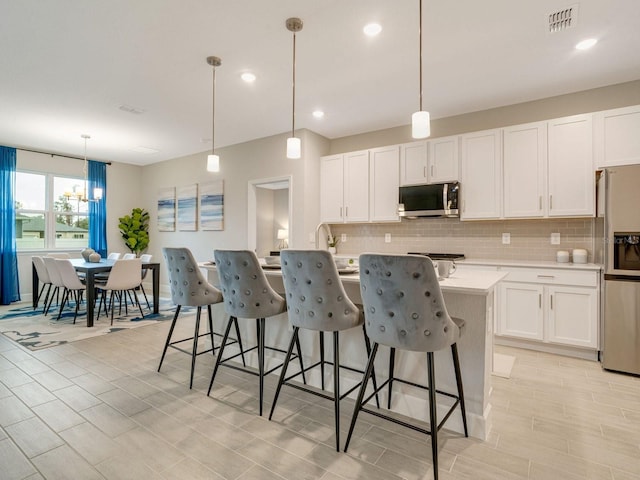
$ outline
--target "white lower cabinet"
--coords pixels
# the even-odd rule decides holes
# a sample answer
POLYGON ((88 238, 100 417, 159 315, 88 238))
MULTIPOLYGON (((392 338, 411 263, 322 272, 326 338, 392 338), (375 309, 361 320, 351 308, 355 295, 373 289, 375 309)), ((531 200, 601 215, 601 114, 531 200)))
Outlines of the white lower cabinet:
POLYGON ((594 271, 570 271, 526 269, 514 269, 499 286, 499 310, 496 335, 538 341, 546 343, 594 349, 598 349, 598 273, 594 271))

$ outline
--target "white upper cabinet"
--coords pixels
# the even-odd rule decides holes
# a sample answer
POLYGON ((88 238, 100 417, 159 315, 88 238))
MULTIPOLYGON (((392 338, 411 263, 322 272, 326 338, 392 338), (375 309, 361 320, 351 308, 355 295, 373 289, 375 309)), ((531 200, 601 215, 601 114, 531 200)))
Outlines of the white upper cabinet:
POLYGON ((504 218, 519 218, 542 217, 546 212, 546 206, 547 126, 546 121, 529 124, 503 128, 504 212, 504 218))
POLYGON ((548 217, 557 217, 595 216, 595 173, 593 167, 593 134, 592 115, 588 114, 555 119, 548 122, 548 217))
POLYGON ((410 185, 428 184, 428 146, 426 141, 420 141, 400 145, 400 182, 401 186, 410 185))
POLYGON ((394 146, 321 157, 320 180, 320 203, 321 221, 326 223, 377 222, 400 221, 397 212, 399 180, 399 158, 400 146, 394 146))
POLYGON ((399 221, 398 211, 397 210, 399 195, 399 163, 400 147, 396 145, 394 146, 378 148, 370 150, 369 155, 369 178, 370 220, 373 222, 392 221, 399 221))
POLYGON ((595 139, 596 167, 600 168, 619 165, 640 164, 640 106, 634 106, 599 112, 594 115, 595 123, 595 139))
POLYGON ((351 152, 344 155, 344 221, 349 222, 365 222, 369 220, 369 151, 365 151, 351 152))
POLYGON ((465 134, 461 136, 461 185, 462 207, 461 220, 478 219, 495 219, 501 217, 502 176, 501 165, 501 129, 465 134))
POLYGON ((459 180, 459 136, 452 136, 433 139, 428 141, 421 141, 404 144, 400 146, 400 186, 433 183, 441 183, 459 180))
POLYGON ((320 164, 320 216, 322 222, 331 223, 342 223, 344 220, 344 167, 343 154, 322 157, 320 164))
POLYGON ((459 162, 458 146, 459 144, 459 136, 452 136, 433 139, 428 142, 429 149, 428 162, 428 167, 429 183, 441 183, 455 181, 459 180, 458 166, 459 162))

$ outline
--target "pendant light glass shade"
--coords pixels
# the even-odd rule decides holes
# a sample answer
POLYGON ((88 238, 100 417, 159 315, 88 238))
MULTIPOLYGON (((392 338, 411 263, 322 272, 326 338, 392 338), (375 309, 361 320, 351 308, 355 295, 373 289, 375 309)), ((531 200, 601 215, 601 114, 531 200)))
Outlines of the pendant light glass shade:
POLYGON ((423 90, 422 67, 422 0, 419 0, 419 111, 412 114, 412 137, 416 139, 422 139, 430 136, 430 116, 429 112, 423 110, 423 90))
POLYGON ((426 138, 430 136, 430 116, 429 112, 423 111, 418 111, 412 114, 412 138, 419 139, 426 138))
POLYGON ((301 159, 301 142, 300 138, 295 137, 287 138, 287 155, 286 155, 288 159, 301 159))
POLYGON ((291 137, 287 138, 286 157, 289 159, 301 159, 301 142, 300 138, 295 137, 295 122, 296 76, 296 32, 299 32, 303 26, 302 20, 298 18, 293 17, 286 20, 286 28, 293 33, 293 51, 292 74, 292 120, 291 137))
POLYGON ((212 91, 212 149, 211 154, 208 155, 207 160, 207 171, 210 172, 216 173, 220 171, 220 161, 219 157, 215 152, 215 104, 216 70, 221 64, 221 58, 214 56, 209 56, 207 59, 207 63, 212 66, 213 70, 212 91))
POLYGON ((212 172, 219 172, 220 170, 220 160, 218 155, 216 154, 209 154, 207 158, 207 171, 212 172))

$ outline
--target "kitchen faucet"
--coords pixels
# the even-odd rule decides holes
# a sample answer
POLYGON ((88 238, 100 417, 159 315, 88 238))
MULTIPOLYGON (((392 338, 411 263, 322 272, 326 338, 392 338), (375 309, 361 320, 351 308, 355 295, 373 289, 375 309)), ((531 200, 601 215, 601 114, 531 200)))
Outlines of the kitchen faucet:
POLYGON ((315 249, 320 249, 319 234, 321 227, 324 227, 326 231, 328 236, 332 236, 330 228, 331 227, 327 224, 322 222, 317 225, 315 232, 315 249))

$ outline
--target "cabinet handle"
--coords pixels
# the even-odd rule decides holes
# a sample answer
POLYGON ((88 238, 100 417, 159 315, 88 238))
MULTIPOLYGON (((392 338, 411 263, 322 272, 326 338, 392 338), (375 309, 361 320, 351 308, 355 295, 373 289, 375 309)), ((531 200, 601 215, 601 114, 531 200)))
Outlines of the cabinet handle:
POLYGON ((340 215, 339 215, 341 219, 343 216, 343 207, 340 207, 340 215))
POLYGON ((542 296, 543 295, 539 294, 539 307, 541 310, 542 306, 542 296))
POLYGON ((550 295, 550 309, 553 310, 553 295, 550 295))
POLYGON ((348 217, 348 206, 346 206, 345 209, 345 217, 348 217))
POLYGON ((554 279, 556 277, 553 275, 537 275, 538 279, 539 278, 554 279))
POLYGON ((550 195, 549 198, 549 209, 551 210, 553 208, 552 195, 550 195))
POLYGON ((431 177, 434 177, 434 167, 432 164, 431 169, 431 177))
POLYGON ((542 210, 542 196, 539 196, 539 210, 542 210))

